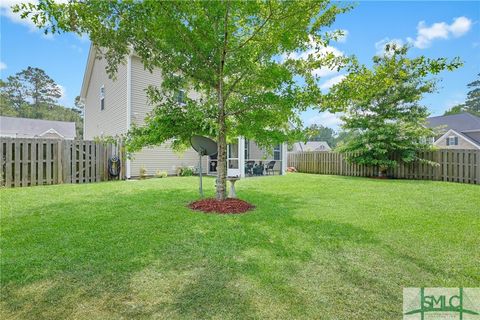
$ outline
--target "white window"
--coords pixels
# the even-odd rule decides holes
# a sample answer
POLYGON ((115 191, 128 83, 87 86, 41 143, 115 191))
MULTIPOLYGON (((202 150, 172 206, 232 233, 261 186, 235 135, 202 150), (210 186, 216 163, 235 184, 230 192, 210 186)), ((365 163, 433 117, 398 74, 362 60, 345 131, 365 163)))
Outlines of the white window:
POLYGON ((185 104, 185 91, 180 89, 180 90, 177 91, 176 97, 176 101, 180 104, 185 104))
POLYGON ((274 160, 280 160, 281 158, 281 147, 280 145, 276 145, 274 148, 273 156, 274 154, 274 160))
POLYGON ((105 109, 105 89, 103 84, 100 88, 100 109, 103 110, 105 109))
POLYGON ((454 136, 449 136, 446 141, 447 142, 447 146, 454 145, 458 145, 458 137, 454 136))

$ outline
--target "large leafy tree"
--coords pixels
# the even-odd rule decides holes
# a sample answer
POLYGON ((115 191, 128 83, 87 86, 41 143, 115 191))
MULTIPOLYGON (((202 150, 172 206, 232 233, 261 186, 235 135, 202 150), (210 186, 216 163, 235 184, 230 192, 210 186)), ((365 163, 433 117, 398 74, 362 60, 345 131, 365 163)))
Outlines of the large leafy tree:
POLYGON ((465 102, 465 107, 466 111, 473 113, 474 113, 480 116, 480 72, 478 75, 477 74, 478 78, 467 85, 468 89, 469 87, 469 91, 467 94, 467 98, 465 102))
POLYGON ((42 104, 54 105, 61 96, 61 87, 41 69, 29 66, 29 67, 11 76, 7 77, 7 80, 2 88, 2 90, 17 109, 19 108, 24 104, 31 101, 36 108, 42 104))
POLYGON ((429 114, 427 108, 420 103, 423 96, 436 90, 436 79, 432 76, 444 70, 454 70, 462 65, 458 58, 449 61, 445 58, 431 59, 422 56, 414 58, 407 57, 408 47, 387 46, 385 55, 373 57, 373 68, 370 69, 363 65, 353 64, 349 73, 342 82, 332 87, 330 91, 323 99, 323 105, 334 111, 344 111, 343 128, 351 133, 350 137, 339 147, 340 151, 352 153, 350 160, 357 163, 380 167, 380 174, 387 169, 397 165, 394 155, 399 155, 402 161, 407 163, 416 160, 426 160, 417 158, 418 151, 426 150, 432 147, 427 143, 425 138, 434 136, 434 132, 426 126, 426 119, 429 114))
POLYGON ((47 32, 61 31, 87 33, 94 45, 107 60, 109 74, 114 75, 118 64, 124 62, 127 55, 134 51, 148 70, 160 69, 163 75, 162 86, 149 88, 148 95, 155 108, 147 120, 145 127, 132 129, 130 150, 136 150, 147 145, 154 145, 173 139, 173 146, 185 145, 193 134, 203 134, 215 137, 218 143, 218 156, 217 199, 224 199, 226 187, 226 152, 228 139, 242 135, 263 145, 272 145, 292 137, 288 121, 299 124, 297 112, 316 102, 320 94, 313 70, 323 67, 336 67, 340 61, 331 53, 321 55, 330 39, 341 34, 324 32, 323 27, 331 25, 338 14, 348 10, 348 6, 323 0, 309 1, 83 1, 58 4, 44 0, 37 4, 23 5, 16 8, 24 17, 29 17, 47 32), (179 90, 199 92, 199 97, 189 94, 183 99, 178 99, 179 90), (298 59, 294 53, 311 52, 303 59, 298 59))
POLYGON ((480 74, 477 74, 479 78, 466 85, 469 89, 466 100, 463 104, 459 104, 451 108, 444 113, 446 115, 459 114, 457 113, 468 112, 480 116, 480 74))

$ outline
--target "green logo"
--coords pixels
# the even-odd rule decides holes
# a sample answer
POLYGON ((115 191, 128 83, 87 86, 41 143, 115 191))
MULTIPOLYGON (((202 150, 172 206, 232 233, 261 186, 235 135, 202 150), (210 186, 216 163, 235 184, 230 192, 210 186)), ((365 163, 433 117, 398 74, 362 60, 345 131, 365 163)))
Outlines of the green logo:
POLYGON ((475 319, 480 319, 480 288, 405 288, 403 293, 404 303, 404 319, 412 320, 415 319, 425 320, 430 319, 458 319, 462 320, 475 319))

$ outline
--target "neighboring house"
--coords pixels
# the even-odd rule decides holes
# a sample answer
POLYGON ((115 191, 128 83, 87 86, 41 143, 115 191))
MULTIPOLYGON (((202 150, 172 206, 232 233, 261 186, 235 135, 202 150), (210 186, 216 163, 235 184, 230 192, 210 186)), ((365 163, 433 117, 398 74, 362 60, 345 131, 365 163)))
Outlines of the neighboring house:
POLYGON ((300 142, 294 143, 293 147, 292 152, 315 151, 323 151, 327 152, 332 150, 326 141, 307 141, 306 143, 302 142, 300 142))
POLYGON ((463 112, 465 113, 450 115, 433 117, 427 118, 428 126, 434 128, 440 132, 434 139, 433 144, 442 149, 471 149, 480 150, 480 117, 474 115, 467 112, 463 112))
MULTIPOLYGON (((162 82, 162 76, 160 71, 156 70, 152 73, 145 69, 139 58, 133 54, 128 56, 126 64, 118 66, 115 80, 110 79, 105 71, 106 63, 105 59, 97 59, 95 47, 91 47, 89 54, 80 96, 85 103, 84 114, 84 139, 89 140, 99 137, 115 136, 127 133, 133 124, 140 126, 144 125, 144 119, 153 108, 148 103, 145 90, 150 85, 160 86, 162 82)), ((198 166, 198 154, 191 148, 182 153, 173 152, 168 142, 158 147, 146 148, 135 154, 126 162, 126 174, 127 178, 139 176, 140 169, 145 167, 148 175, 153 175, 158 170, 165 171, 169 174, 175 174, 178 167, 187 166, 198 166)), ((247 149, 255 150, 247 140, 239 138, 238 143, 229 146, 228 159, 229 175, 245 176, 245 170, 241 170, 249 159, 247 149)), ((282 173, 286 171, 286 161, 274 160, 278 158, 286 160, 286 145, 279 146, 270 154, 265 153, 251 152, 255 159, 257 165, 264 165, 270 160, 275 162, 275 171, 282 173)), ((216 161, 214 156, 211 160, 204 157, 205 164, 201 164, 207 173, 216 174, 216 161)), ((188 91, 187 96, 193 99, 199 97, 198 93, 188 91)))
POLYGON ((0 116, 0 137, 31 138, 69 139, 76 139, 76 129, 75 122, 54 121, 50 120, 24 118, 8 117, 0 116))

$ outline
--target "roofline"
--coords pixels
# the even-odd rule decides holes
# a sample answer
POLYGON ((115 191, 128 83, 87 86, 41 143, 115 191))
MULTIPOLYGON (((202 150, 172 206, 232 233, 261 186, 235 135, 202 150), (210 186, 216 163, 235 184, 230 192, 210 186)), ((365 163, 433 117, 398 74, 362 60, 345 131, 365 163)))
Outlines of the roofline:
POLYGON ((463 130, 462 133, 478 132, 480 132, 480 128, 478 129, 473 129, 467 130, 463 130))
POLYGON ((437 142, 442 139, 446 137, 446 136, 452 132, 458 135, 476 147, 480 149, 480 145, 474 141, 473 141, 469 138, 463 134, 456 131, 452 129, 450 129, 433 143, 436 145, 437 145, 437 142))
POLYGON ((74 124, 76 127, 76 123, 72 121, 63 121, 57 120, 39 119, 32 118, 18 117, 4 116, 0 116, 0 118, 5 118, 18 119, 22 119, 38 121, 47 122, 52 122, 67 123, 74 124))
MULTIPOLYGON (((52 133, 52 131, 55 131, 53 132, 57 134, 61 137, 64 138, 66 137, 53 128, 51 128, 42 133, 37 136, 41 136, 40 137, 48 133, 52 133)), ((76 136, 76 132, 74 137, 75 138, 76 136)))
POLYGON ((94 48, 93 44, 91 42, 90 46, 86 65, 81 89, 80 96, 81 99, 85 99, 88 92, 88 88, 90 81, 94 63, 96 57, 95 56, 96 51, 94 48))
POLYGON ((478 116, 467 111, 462 111, 464 112, 453 114, 444 115, 434 116, 428 117, 427 120, 429 119, 438 118, 451 117, 453 116, 464 115, 464 114, 472 117, 476 119, 480 119, 478 116))

